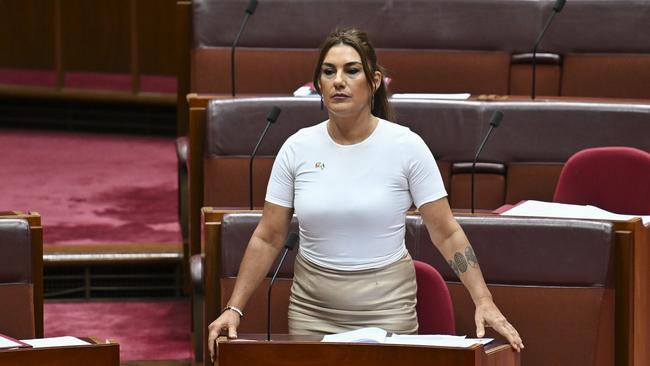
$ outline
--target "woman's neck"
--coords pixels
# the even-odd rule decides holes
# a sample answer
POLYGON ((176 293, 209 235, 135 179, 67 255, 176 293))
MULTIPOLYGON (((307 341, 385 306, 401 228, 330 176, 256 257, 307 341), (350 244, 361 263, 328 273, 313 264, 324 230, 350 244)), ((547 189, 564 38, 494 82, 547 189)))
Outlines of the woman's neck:
POLYGON ((364 140, 370 136, 378 125, 378 119, 370 113, 352 117, 342 117, 330 116, 330 117, 327 127, 330 137, 337 143, 341 145, 350 145, 358 143, 364 140))

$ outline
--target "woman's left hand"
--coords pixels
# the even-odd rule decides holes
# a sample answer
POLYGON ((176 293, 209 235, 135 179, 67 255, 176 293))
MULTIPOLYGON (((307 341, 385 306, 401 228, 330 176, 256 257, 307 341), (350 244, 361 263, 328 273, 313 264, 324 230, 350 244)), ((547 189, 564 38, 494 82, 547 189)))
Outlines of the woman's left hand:
POLYGON ((476 303, 475 319, 477 330, 477 337, 482 338, 485 334, 485 326, 491 327, 500 334, 505 337, 514 349, 520 352, 524 347, 521 337, 515 328, 510 324, 497 307, 491 298, 483 298, 476 303))

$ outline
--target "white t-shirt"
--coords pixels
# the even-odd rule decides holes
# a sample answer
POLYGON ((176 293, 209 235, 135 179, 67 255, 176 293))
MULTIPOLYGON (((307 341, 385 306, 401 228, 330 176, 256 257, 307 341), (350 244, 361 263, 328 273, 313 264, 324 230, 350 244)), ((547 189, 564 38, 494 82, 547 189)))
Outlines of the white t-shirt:
POLYGON ((421 137, 400 125, 380 119, 378 125, 370 136, 361 142, 353 145, 340 145, 332 140, 327 130, 327 121, 302 129, 287 139, 276 157, 267 189, 266 201, 294 209, 299 222, 300 232, 300 254, 309 261, 323 267, 347 271, 382 267, 398 260, 407 252, 404 242, 406 213, 414 202, 417 207, 447 195, 437 166, 433 156, 421 137))

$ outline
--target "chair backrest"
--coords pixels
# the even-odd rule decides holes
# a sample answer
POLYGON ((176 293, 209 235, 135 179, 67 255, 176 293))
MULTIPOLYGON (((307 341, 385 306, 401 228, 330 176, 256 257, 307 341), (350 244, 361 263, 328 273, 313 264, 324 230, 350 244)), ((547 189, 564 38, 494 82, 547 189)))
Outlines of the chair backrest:
POLYGON ((437 270, 427 263, 417 260, 413 260, 416 274, 417 288, 417 314, 419 326, 419 334, 455 334, 455 324, 453 307, 449 291, 444 280, 437 270))
POLYGON ((38 284, 39 278, 38 271, 42 271, 42 267, 38 263, 34 263, 34 258, 39 255, 42 257, 42 249, 34 247, 35 243, 28 220, 21 218, 5 218, 0 212, 0 266, 0 325, 0 333, 16 338, 33 338, 42 335, 42 295, 37 295, 43 288, 38 284))
POLYGON ((565 165, 561 173, 555 192, 553 201, 563 203, 593 205, 606 210, 623 214, 639 214, 646 215, 650 214, 650 153, 639 149, 628 147, 601 147, 582 150, 572 156, 565 165))

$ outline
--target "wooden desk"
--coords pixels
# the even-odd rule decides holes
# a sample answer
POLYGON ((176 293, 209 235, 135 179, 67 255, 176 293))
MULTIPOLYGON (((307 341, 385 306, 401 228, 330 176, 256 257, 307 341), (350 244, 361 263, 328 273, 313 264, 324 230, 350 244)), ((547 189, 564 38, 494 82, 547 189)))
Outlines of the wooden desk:
POLYGON ((230 341, 224 337, 219 339, 217 362, 219 366, 246 366, 250 365, 263 366, 295 365, 306 366, 390 366, 399 365, 420 366, 443 365, 468 366, 520 366, 520 354, 515 351, 508 344, 496 343, 484 346, 477 345, 470 348, 451 348, 405 345, 348 343, 322 343, 319 336, 303 336, 273 335, 271 343, 266 341, 266 335, 241 335, 238 341, 230 341))
POLYGON ((51 366, 85 366, 89 365, 98 366, 119 366, 119 344, 115 343, 97 343, 94 339, 82 338, 83 340, 94 343, 89 345, 56 347, 32 348, 6 349, 0 350, 0 366, 28 365, 51 366))

